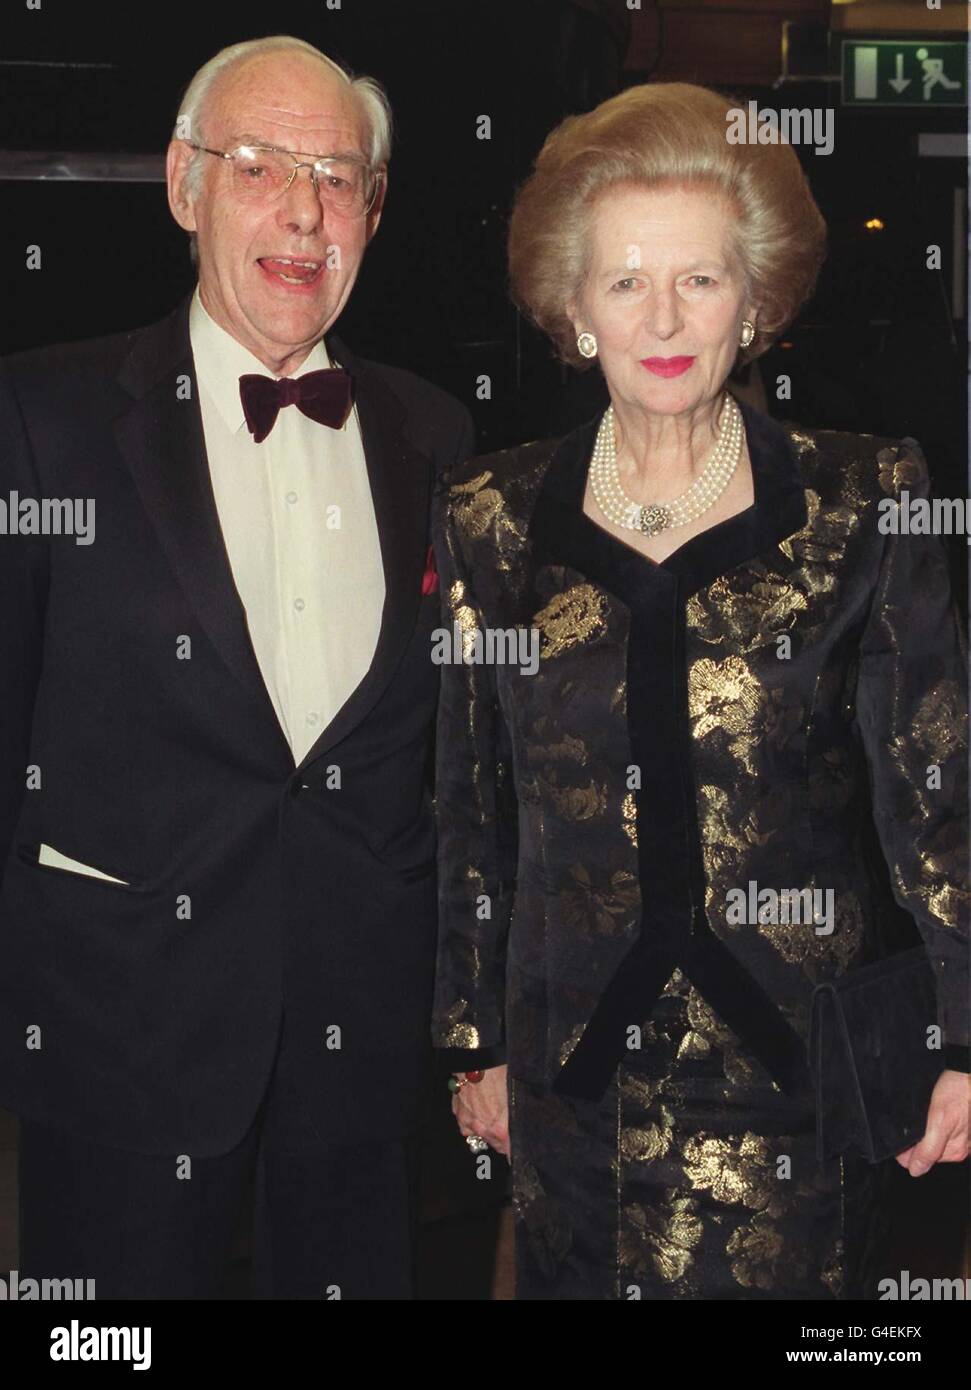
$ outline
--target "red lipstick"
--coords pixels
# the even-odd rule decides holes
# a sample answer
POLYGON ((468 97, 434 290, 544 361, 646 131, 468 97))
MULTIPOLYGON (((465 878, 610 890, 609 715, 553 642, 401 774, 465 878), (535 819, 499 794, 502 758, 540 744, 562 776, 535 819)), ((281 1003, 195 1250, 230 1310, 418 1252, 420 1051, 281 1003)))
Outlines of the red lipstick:
POLYGON ((666 358, 656 357, 642 359, 641 363, 647 370, 660 377, 671 378, 679 376, 689 369, 696 359, 692 356, 675 356, 666 358))

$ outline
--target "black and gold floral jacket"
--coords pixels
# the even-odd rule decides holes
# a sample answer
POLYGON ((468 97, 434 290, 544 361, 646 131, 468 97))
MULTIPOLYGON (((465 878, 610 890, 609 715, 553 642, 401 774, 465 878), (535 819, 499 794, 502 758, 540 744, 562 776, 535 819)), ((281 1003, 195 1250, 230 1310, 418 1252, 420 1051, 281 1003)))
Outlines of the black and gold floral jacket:
POLYGON ((609 535, 581 510, 597 418, 566 436, 473 459, 453 475, 442 501, 437 548, 446 618, 474 657, 474 634, 535 628, 540 640, 538 669, 483 661, 444 665, 437 752, 441 934, 433 1032, 436 1043, 490 1061, 506 1055, 513 1076, 579 1096, 601 1095, 623 1053, 627 1034, 677 971, 780 1088, 798 1094, 803 1085, 813 987, 921 938, 936 969, 940 1021, 952 1057, 968 1044, 966 757, 966 646, 951 599, 944 551, 937 536, 885 533, 878 526, 880 500, 929 495, 927 469, 917 443, 784 426, 743 405, 756 499, 751 507, 689 540, 659 565, 609 535), (830 933, 780 919, 736 922, 728 894, 748 886, 833 891, 835 926, 830 933))

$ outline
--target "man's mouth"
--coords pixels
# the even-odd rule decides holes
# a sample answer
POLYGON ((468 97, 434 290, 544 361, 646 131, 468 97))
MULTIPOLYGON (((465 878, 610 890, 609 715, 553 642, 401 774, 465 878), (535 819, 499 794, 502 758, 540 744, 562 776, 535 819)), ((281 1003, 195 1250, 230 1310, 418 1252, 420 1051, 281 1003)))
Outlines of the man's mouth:
POLYGON ((288 258, 263 257, 258 259, 258 263, 267 274, 281 282, 293 285, 310 285, 317 280, 323 269, 323 263, 311 260, 299 260, 288 258))

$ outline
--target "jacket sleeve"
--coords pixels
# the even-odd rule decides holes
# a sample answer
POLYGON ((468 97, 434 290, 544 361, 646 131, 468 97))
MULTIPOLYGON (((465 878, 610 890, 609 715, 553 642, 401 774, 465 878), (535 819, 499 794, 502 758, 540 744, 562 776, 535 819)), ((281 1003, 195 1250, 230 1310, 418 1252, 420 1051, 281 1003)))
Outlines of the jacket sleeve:
POLYGON ((4 873, 24 797, 34 704, 41 671, 49 560, 48 542, 46 537, 14 533, 10 512, 16 513, 19 498, 41 499, 43 493, 36 476, 29 440, 8 368, 0 360, 0 498, 7 516, 7 524, 0 532, 0 880, 4 873))
MULTIPOLYGON (((498 699, 493 665, 461 662, 454 660, 443 665, 436 743, 436 805, 439 833, 439 947, 432 1034, 436 1045, 447 1050, 452 1065, 464 1071, 504 1062, 505 949, 511 916, 518 844, 509 737, 498 699)), ((459 650, 470 655, 473 633, 484 629, 485 619, 471 587, 453 507, 443 497, 436 528, 439 572, 443 599, 443 621, 450 637, 459 632, 459 650)))
MULTIPOLYGON (((937 977, 939 1020, 950 1056, 968 1045, 970 984, 968 938, 967 642, 952 599, 944 546, 935 534, 885 534, 878 581, 861 645, 856 711, 869 768, 874 819, 897 902, 915 919, 937 977)), ((906 479, 898 489, 902 502, 930 496, 927 466, 917 442, 907 438, 896 450, 895 474, 906 479)))

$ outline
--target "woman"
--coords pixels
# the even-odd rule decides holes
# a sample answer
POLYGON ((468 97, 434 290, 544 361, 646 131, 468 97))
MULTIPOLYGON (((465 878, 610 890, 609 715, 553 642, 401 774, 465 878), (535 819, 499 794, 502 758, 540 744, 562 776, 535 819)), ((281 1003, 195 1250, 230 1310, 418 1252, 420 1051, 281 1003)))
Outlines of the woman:
POLYGON ((927 472, 917 444, 796 429, 735 403, 724 387, 733 366, 766 350, 810 294, 823 255, 825 227, 790 147, 728 144, 727 100, 694 86, 657 84, 630 90, 552 133, 514 207, 509 245, 513 294, 569 363, 599 362, 612 402, 607 412, 565 437, 474 459, 450 481, 441 547, 444 596, 470 661, 445 667, 438 750, 442 928, 435 1027, 438 1045, 468 1050, 453 1103, 462 1134, 512 1155, 519 1298, 820 1298, 872 1296, 888 1168, 851 1157, 819 1163, 805 1052, 813 988, 885 953, 902 917, 918 929, 935 966, 947 1061, 933 1094, 926 1138, 898 1156, 912 1173, 967 1156, 967 1062, 964 791, 964 655, 937 540, 882 532, 883 501, 927 493, 927 472), (490 632, 538 633, 538 662, 489 664, 490 632), (784 906, 809 889, 817 915, 792 922, 784 906))

